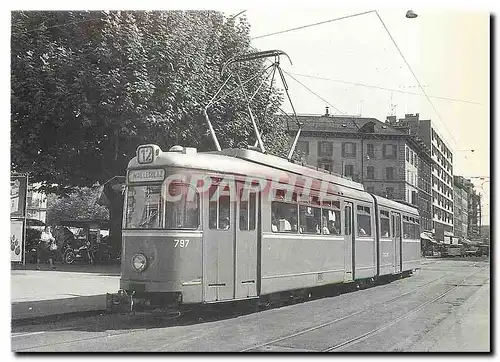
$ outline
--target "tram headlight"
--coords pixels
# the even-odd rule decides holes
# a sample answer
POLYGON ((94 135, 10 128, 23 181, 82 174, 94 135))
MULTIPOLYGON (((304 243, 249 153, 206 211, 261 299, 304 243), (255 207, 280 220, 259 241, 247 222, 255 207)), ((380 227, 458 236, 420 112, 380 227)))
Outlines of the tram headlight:
POLYGON ((132 266, 137 272, 141 272, 145 270, 147 266, 147 259, 145 255, 141 254, 135 254, 132 258, 132 266))

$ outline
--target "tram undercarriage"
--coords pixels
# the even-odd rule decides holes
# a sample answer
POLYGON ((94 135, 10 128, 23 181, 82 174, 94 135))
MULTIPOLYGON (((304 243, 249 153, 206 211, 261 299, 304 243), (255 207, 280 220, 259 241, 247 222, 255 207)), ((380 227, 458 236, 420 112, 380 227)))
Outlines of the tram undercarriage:
POLYGON ((195 311, 201 312, 223 310, 229 308, 240 308, 244 310, 250 309, 255 312, 263 309, 280 307, 286 305, 305 302, 309 300, 327 297, 333 297, 342 294, 368 288, 411 276, 417 270, 408 270, 400 274, 390 275, 361 279, 347 283, 330 284, 316 287, 304 288, 269 294, 258 297, 251 298, 194 304, 183 304, 181 292, 149 293, 137 293, 133 291, 119 290, 118 293, 107 293, 107 312, 134 315, 138 312, 155 312, 167 316, 177 317, 195 311))

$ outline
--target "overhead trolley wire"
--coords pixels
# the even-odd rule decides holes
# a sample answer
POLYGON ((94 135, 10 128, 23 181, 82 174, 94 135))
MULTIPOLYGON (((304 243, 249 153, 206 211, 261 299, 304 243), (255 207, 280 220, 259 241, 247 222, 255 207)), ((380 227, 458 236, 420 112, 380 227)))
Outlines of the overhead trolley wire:
MULTIPOLYGON (((399 89, 390 88, 372 85, 362 83, 346 81, 342 80, 323 77, 305 74, 289 72, 288 74, 296 75, 300 77, 316 79, 351 85, 370 88, 383 90, 392 92, 396 92, 400 93, 421 96, 425 96, 422 94, 413 92, 403 91, 399 89)), ((433 96, 429 95, 430 98, 440 99, 445 100, 459 102, 484 106, 484 104, 479 102, 459 99, 447 97, 433 96)))
POLYGON ((350 15, 349 15, 332 19, 312 24, 310 24, 294 28, 284 30, 254 37, 250 38, 252 40, 258 39, 275 35, 289 32, 307 28, 324 24, 349 18, 350 18, 367 14, 375 11, 376 10, 372 10, 364 12, 350 15))
MULTIPOLYGON (((409 64, 406 59, 383 20, 376 9, 368 11, 332 19, 320 22, 309 24, 302 26, 262 35, 251 38, 253 40, 294 31, 316 26, 358 16, 365 15, 371 13, 375 13, 382 24, 385 30, 389 36, 392 42, 416 81, 423 94, 431 105, 431 106, 453 141, 457 145, 459 145, 457 141, 446 125, 430 98, 425 91, 416 75, 409 64)), ((308 89, 312 92, 309 88, 302 84, 294 78, 288 73, 287 74, 300 84, 308 89)), ((319 98, 326 102, 322 97, 313 92, 319 98)), ((338 110, 335 106, 334 108, 338 110)))
POLYGON ((443 125, 448 132, 451 138, 458 147, 458 143, 442 119, 442 118, 431 100, 425 91, 416 75, 413 71, 399 47, 382 19, 376 10, 375 12, 383 26, 400 55, 403 59, 408 68, 425 96, 443 125))
POLYGON ((284 70, 282 71, 285 73, 298 83, 303 87, 320 99, 332 107, 340 113, 345 115, 347 112, 341 110, 337 107, 329 102, 324 98, 319 95, 304 84, 298 80, 292 75, 288 72, 284 70))

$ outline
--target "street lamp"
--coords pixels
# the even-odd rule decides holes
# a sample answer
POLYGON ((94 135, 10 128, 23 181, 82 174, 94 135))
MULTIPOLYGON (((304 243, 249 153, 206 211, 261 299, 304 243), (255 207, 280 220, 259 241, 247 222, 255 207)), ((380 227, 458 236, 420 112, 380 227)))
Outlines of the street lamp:
POLYGON ((406 18, 413 19, 417 17, 419 16, 415 13, 414 12, 413 10, 408 10, 406 14, 406 18))

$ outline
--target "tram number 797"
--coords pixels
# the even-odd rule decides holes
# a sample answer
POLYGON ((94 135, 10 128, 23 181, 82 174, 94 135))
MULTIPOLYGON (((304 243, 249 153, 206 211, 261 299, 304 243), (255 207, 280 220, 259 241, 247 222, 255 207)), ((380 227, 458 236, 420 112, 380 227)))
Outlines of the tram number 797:
POLYGON ((174 239, 175 244, 174 246, 175 248, 178 247, 184 248, 188 246, 189 242, 189 239, 174 239))

